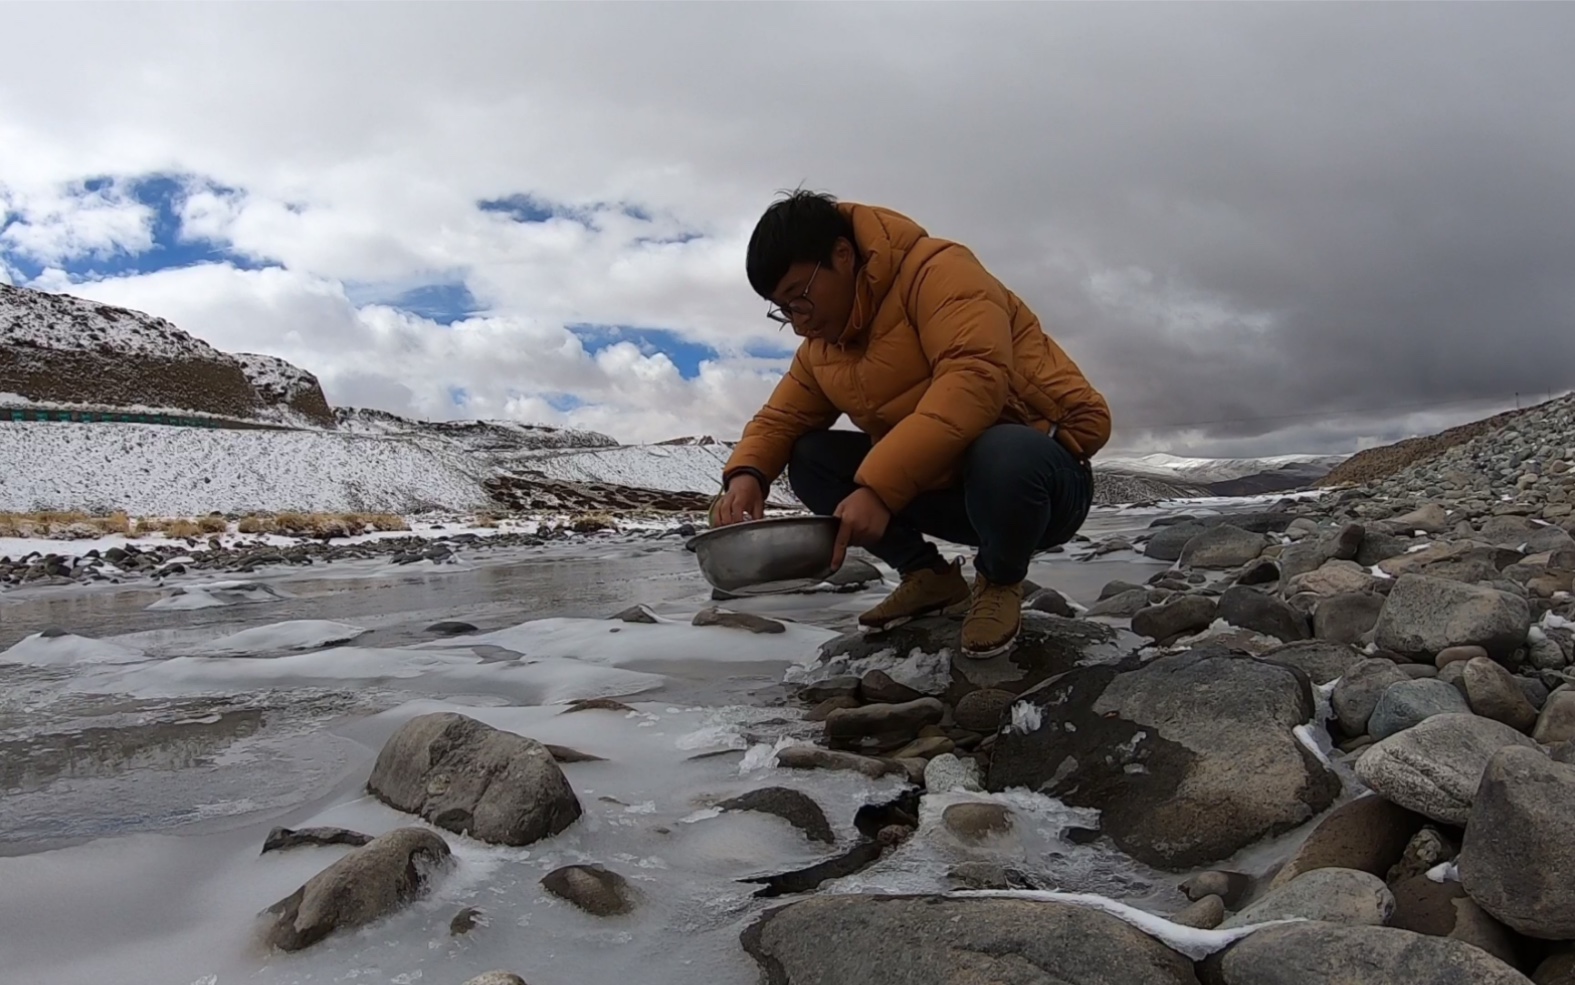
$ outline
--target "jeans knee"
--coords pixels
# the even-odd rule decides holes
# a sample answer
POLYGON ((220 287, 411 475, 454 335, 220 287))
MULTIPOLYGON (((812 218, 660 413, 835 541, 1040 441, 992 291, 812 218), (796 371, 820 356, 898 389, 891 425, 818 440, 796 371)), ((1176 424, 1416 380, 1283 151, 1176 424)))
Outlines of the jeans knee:
POLYGON ((1047 443, 1056 440, 1027 426, 1001 425, 987 430, 971 446, 965 459, 965 473, 970 483, 978 483, 984 488, 992 490, 1014 490, 1043 484, 1044 476, 1053 469, 1047 459, 1047 443))

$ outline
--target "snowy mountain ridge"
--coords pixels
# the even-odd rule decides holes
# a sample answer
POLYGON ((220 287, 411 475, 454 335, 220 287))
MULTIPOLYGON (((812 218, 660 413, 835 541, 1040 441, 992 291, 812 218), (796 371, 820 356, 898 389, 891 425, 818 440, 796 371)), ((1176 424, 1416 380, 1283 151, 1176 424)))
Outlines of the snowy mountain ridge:
POLYGON ((0 346, 6 346, 140 356, 163 359, 184 359, 235 363, 231 357, 162 318, 133 310, 106 305, 69 295, 18 288, 0 283, 0 346))
POLYGON ((1132 456, 1101 456, 1097 461, 1104 466, 1179 478, 1186 481, 1203 483, 1225 481, 1283 469, 1288 466, 1306 466, 1308 471, 1331 469, 1347 457, 1340 455, 1291 454, 1256 458, 1227 458, 1215 459, 1175 456, 1164 452, 1132 456))

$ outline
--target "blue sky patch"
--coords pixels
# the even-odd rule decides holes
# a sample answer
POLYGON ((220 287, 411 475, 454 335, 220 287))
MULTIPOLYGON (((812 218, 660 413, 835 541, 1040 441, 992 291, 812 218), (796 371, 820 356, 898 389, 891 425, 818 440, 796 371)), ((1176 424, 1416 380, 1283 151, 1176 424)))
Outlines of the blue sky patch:
POLYGON ((543 399, 555 410, 561 413, 569 413, 586 405, 582 399, 574 394, 566 392, 556 392, 541 395, 543 399))
MULTIPOLYGON (((532 193, 517 193, 505 197, 479 200, 476 205, 481 211, 505 215, 521 223, 545 223, 555 219, 567 219, 592 228, 598 212, 618 212, 636 221, 650 223, 656 221, 650 211, 637 204, 592 202, 586 205, 572 205, 552 201, 532 193)), ((687 238, 699 238, 695 235, 687 238)))
POLYGON ((409 289, 386 303, 446 326, 465 319, 479 311, 481 305, 463 282, 431 284, 409 289))
POLYGON ((700 363, 719 358, 718 350, 708 345, 688 340, 671 330, 625 326, 593 325, 571 325, 567 327, 579 337, 586 350, 593 355, 619 342, 633 342, 645 355, 653 355, 658 352, 664 353, 674 364, 684 379, 695 379, 699 374, 700 363))
MULTIPOLYGON (((224 194, 236 191, 190 175, 151 174, 123 181, 119 186, 127 196, 152 210, 151 248, 135 254, 119 247, 113 253, 70 257, 60 265, 73 282, 137 275, 207 263, 228 263, 242 270, 258 270, 270 265, 231 250, 224 245, 204 238, 181 238, 180 210, 188 191, 197 186, 224 194)), ((0 256, 27 280, 42 274, 44 266, 35 260, 8 248, 0 241, 0 256)), ((84 198, 110 190, 117 184, 111 177, 99 176, 83 180, 77 187, 79 196, 84 198)), ((0 231, 25 217, 16 212, 7 212, 0 222, 0 231)))
POLYGON ((521 223, 544 223, 556 218, 581 219, 578 211, 569 207, 549 202, 529 194, 515 194, 504 198, 483 200, 477 204, 483 212, 500 213, 506 215, 521 223))
POLYGON ((451 404, 456 407, 464 407, 468 405, 470 400, 470 395, 468 390, 464 387, 456 385, 451 385, 448 389, 449 397, 451 404))

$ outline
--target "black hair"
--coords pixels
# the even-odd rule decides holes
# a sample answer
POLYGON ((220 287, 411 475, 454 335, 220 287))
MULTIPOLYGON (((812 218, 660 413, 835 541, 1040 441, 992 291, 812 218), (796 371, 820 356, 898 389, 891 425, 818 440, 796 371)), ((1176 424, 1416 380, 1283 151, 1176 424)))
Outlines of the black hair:
POLYGON ((855 241, 851 221, 838 209, 834 196, 798 189, 769 206, 758 222, 747 247, 746 270, 750 285, 761 297, 769 299, 792 264, 800 262, 830 263, 838 238, 846 238, 852 245, 855 241))

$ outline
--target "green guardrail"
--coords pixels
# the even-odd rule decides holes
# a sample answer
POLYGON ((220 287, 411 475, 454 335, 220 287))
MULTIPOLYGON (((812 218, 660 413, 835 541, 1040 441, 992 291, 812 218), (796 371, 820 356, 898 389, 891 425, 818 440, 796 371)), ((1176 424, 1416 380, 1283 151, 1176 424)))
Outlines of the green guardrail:
POLYGON ((225 421, 209 418, 150 413, 66 410, 22 408, 9 408, 0 412, 1 418, 16 422, 113 423, 131 423, 215 429, 249 429, 253 428, 274 429, 268 425, 225 421))

